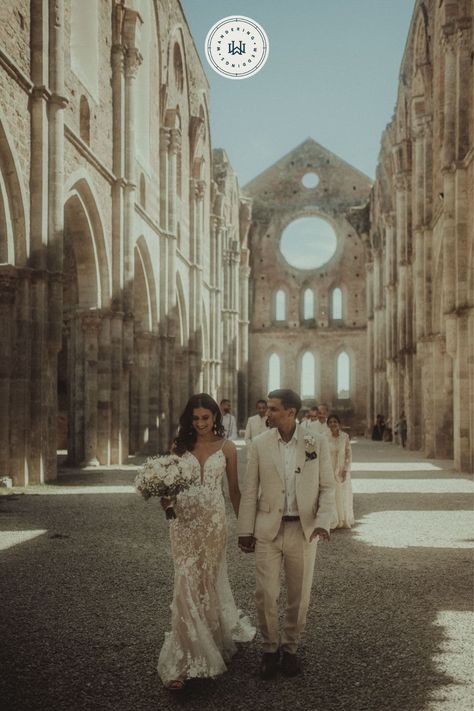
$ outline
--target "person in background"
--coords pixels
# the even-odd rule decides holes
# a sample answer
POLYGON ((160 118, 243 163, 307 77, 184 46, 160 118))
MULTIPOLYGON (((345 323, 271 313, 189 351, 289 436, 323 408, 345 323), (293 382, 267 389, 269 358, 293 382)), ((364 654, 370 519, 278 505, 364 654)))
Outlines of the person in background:
POLYGON ((317 409, 318 414, 317 416, 317 420, 313 421, 311 428, 314 431, 318 434, 326 435, 329 431, 327 423, 328 412, 328 408, 326 404, 320 404, 317 409))
POLYGON ((383 441, 383 437, 385 428, 385 422, 384 418, 381 414, 377 414, 376 421, 373 427, 372 432, 372 441, 383 441))
POLYGON ((229 399, 222 399, 220 403, 220 408, 222 415, 222 422, 224 429, 224 435, 226 439, 231 440, 236 440, 238 437, 238 433, 236 420, 235 416, 231 414, 231 403, 229 399))
POLYGON ((267 402, 263 399, 259 399, 256 404, 256 414, 252 416, 248 419, 244 437, 245 439, 245 444, 248 446, 253 439, 267 429, 267 418, 266 414, 267 410, 267 402))
POLYGON ((350 472, 352 460, 352 455, 349 435, 341 430, 341 422, 339 416, 335 414, 331 414, 328 418, 328 432, 326 436, 329 444, 329 448, 335 481, 335 497, 336 507, 335 516, 331 524, 331 529, 342 528, 350 528, 354 524, 353 501, 353 496, 350 472))
POLYGON ((301 426, 307 429, 314 429, 314 425, 318 420, 318 409, 317 405, 313 405, 306 413, 304 418, 301 422, 301 426))
POLYGON ((404 411, 402 411, 399 419, 396 426, 396 432, 398 433, 399 441, 402 447, 405 448, 407 439, 407 422, 406 417, 404 411))

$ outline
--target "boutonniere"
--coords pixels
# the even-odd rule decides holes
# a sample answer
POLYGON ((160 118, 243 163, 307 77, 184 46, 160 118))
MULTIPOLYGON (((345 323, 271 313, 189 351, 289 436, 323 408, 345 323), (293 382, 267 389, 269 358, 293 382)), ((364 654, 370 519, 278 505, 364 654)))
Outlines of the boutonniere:
POLYGON ((306 461, 313 460, 317 458, 317 454, 315 450, 316 440, 314 436, 310 434, 305 434, 303 440, 304 438, 304 442, 306 457, 306 461))

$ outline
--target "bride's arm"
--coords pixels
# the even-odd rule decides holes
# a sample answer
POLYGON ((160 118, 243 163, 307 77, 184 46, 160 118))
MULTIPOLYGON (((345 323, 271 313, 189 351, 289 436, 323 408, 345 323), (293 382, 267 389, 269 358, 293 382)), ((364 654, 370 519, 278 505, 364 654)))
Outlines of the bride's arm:
POLYGON ((229 493, 230 498, 236 517, 238 516, 241 495, 240 492, 238 480, 237 465, 237 451, 233 442, 229 440, 223 445, 223 450, 226 460, 226 469, 229 493))

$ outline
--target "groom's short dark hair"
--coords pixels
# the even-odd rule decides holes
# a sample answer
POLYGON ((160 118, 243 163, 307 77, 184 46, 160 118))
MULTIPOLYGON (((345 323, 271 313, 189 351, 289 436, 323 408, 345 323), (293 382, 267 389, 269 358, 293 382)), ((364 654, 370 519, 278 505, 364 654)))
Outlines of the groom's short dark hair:
POLYGON ((268 398, 280 399, 285 409, 295 408, 297 415, 302 406, 302 401, 297 393, 289 389, 279 389, 272 391, 268 394, 268 398))

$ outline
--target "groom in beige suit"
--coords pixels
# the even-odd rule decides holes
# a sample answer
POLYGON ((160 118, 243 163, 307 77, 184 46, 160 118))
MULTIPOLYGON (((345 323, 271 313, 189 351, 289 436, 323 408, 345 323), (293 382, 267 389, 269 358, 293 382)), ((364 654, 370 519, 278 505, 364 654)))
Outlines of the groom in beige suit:
POLYGON ((303 429, 297 424, 296 417, 301 407, 301 398, 292 390, 276 390, 268 394, 268 417, 270 429, 257 437, 250 445, 246 477, 243 486, 238 519, 239 547, 245 552, 256 552, 256 602, 258 622, 263 639, 263 653, 260 672, 262 678, 272 678, 277 672, 281 654, 281 669, 288 677, 300 673, 300 664, 296 653, 300 637, 304 630, 310 597, 318 537, 329 541, 330 524, 335 504, 334 481, 327 440, 310 429, 303 429), (285 571, 287 590, 287 604, 282 633, 280 639, 278 620, 278 600, 280 589, 280 572, 282 563, 285 571))

